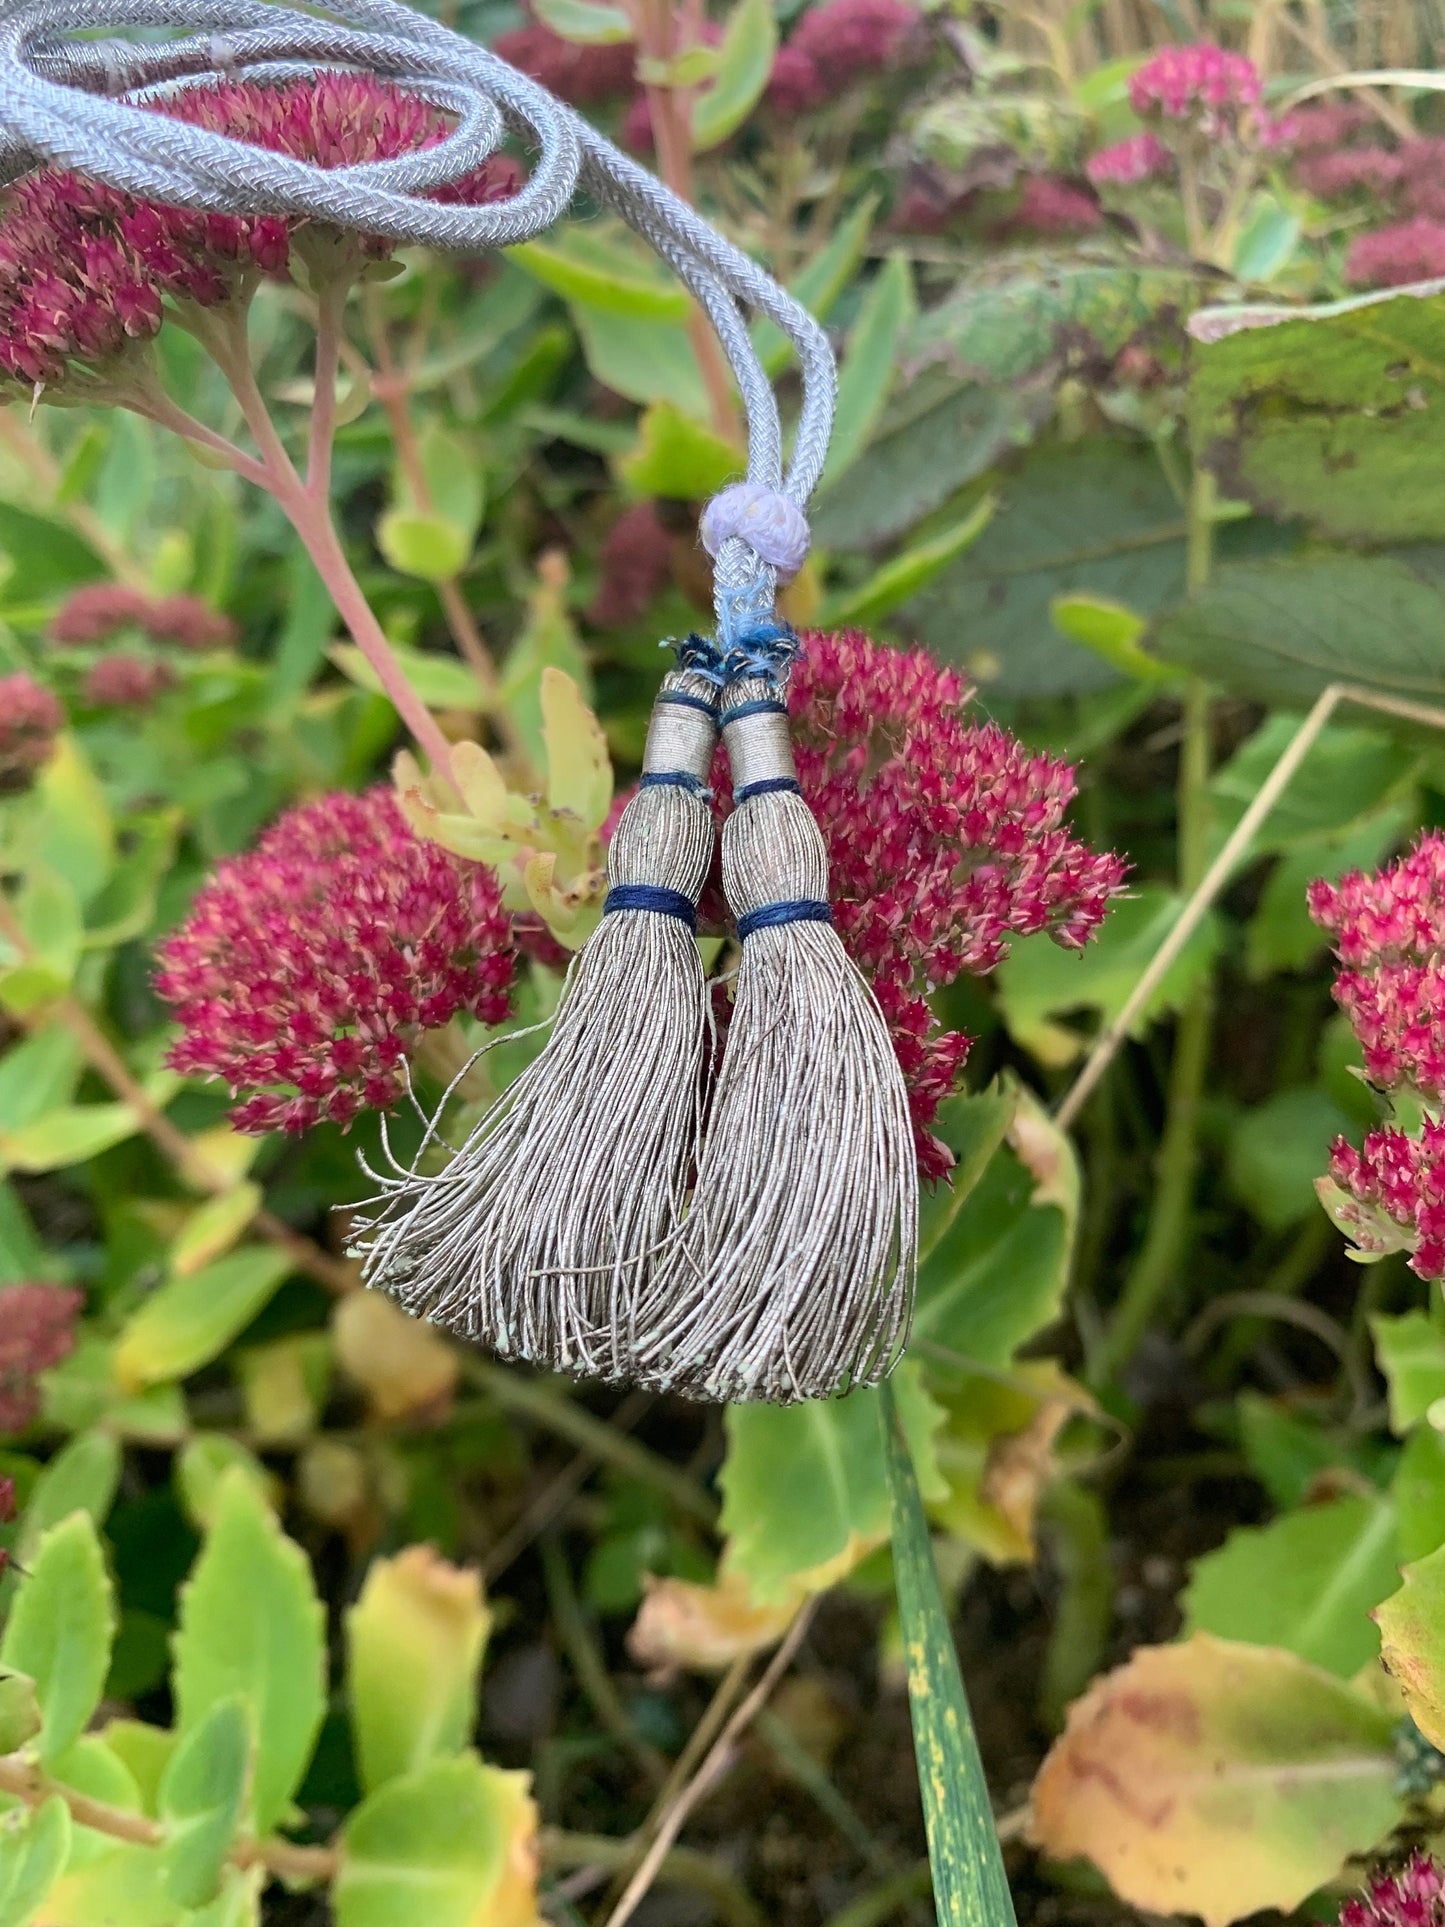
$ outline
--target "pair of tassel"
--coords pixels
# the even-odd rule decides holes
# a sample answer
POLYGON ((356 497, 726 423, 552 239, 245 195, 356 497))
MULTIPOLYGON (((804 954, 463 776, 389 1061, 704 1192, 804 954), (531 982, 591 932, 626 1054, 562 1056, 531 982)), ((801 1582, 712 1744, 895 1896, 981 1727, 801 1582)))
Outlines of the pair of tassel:
POLYGON ((918 1181, 905 1090, 881 1011, 832 927, 824 837, 798 789, 783 698, 759 656, 733 652, 733 680, 684 650, 684 667, 666 676, 651 720, 641 786, 620 818, 609 849, 609 891, 600 927, 574 964, 547 1046, 482 1119, 440 1172, 401 1171, 386 1181, 361 1246, 366 1276, 411 1311, 509 1356, 554 1369, 724 1402, 818 1398, 884 1377, 900 1355, 912 1309, 918 1181), (706 783, 720 729, 733 768, 735 806, 722 831, 722 883, 742 944, 725 1050, 708 1097, 714 1040, 708 986, 694 939, 698 901, 711 866, 715 832, 706 783))

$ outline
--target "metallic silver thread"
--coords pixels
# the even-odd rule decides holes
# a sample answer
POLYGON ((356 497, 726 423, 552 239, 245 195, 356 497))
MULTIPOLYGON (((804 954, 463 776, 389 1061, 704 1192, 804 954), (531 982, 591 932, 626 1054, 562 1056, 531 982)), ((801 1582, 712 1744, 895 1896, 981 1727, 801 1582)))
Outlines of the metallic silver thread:
MULTIPOLYGON (((711 1400, 793 1402, 875 1382, 892 1370, 907 1337, 916 1265, 917 1171, 906 1094, 889 1034, 871 990, 828 924, 798 922, 755 930, 744 942, 726 1043, 689 1216, 649 1278, 640 1313, 639 1380, 711 1400)), ((797 792, 781 791, 746 799, 728 816, 723 833, 723 885, 736 917, 773 903, 829 897, 826 846, 812 813, 797 792)), ((734 774, 782 775, 778 717, 761 712, 727 725, 723 732, 734 774)), ((769 697, 771 685, 751 680, 728 685, 722 709, 769 697)))
MULTIPOLYGON (((681 919, 651 911, 623 910, 606 916, 575 963, 546 1048, 492 1107, 441 1171, 413 1167, 381 1182, 375 1215, 358 1240, 368 1281, 383 1286, 409 1310, 508 1356, 591 1376, 628 1381, 637 1342, 635 1308, 643 1275, 682 1214, 700 1147, 705 1061, 712 1033, 706 985, 694 935, 681 919)), ((684 787, 666 785, 640 789, 622 814, 608 851, 611 884, 650 884, 698 897, 711 863, 715 831, 708 801, 684 787)), ((675 671, 666 677, 649 739, 648 766, 707 771, 717 733, 709 715, 664 700, 672 690, 706 699, 713 693, 701 677, 675 671)))
MULTIPOLYGON (((901 1345, 913 1264, 916 1175, 899 1074, 876 1006, 829 928, 814 923, 758 931, 748 939, 707 1145, 699 1150, 708 1005, 696 948, 683 922, 648 911, 610 915, 573 966, 550 1043, 441 1172, 399 1171, 382 1182, 366 1244, 368 1273, 414 1309, 513 1356, 722 1397, 798 1398, 883 1375, 901 1345), (684 1201, 699 1157, 692 1211, 684 1201)), ((681 276, 714 326, 737 380, 748 423, 747 479, 805 506, 825 462, 836 388, 833 358, 819 325, 750 260, 644 170, 526 76, 398 0, 340 0, 313 14, 258 0, 0 0, 0 181, 48 158, 146 198, 233 214, 290 213, 416 245, 473 253, 538 236, 562 218, 579 189, 629 223, 681 276), (365 71, 418 93, 457 116, 450 136, 427 152, 331 170, 142 110, 148 95, 226 79, 284 80, 329 67, 365 71), (747 311, 771 318, 797 350, 802 376, 802 407, 786 472, 777 403, 748 336, 747 311), (475 209, 425 199, 426 191, 476 170, 509 136, 529 148, 529 178, 513 200, 475 209), (107 29, 172 35, 168 40, 73 38, 107 29)), ((742 803, 724 833, 725 878, 735 912, 791 895, 827 895, 821 835, 798 797, 774 794, 742 803)), ((639 792, 618 826, 609 863, 611 878, 699 892, 714 847, 710 812, 697 795, 673 785, 639 792)), ((733 631, 773 616, 776 572, 738 536, 714 558, 718 610, 733 631)), ((741 767, 773 770, 780 760, 778 724, 731 730, 741 767)), ((666 755, 679 713, 674 710, 653 740, 666 755)), ((700 740, 691 762, 671 765, 706 774, 700 740)))

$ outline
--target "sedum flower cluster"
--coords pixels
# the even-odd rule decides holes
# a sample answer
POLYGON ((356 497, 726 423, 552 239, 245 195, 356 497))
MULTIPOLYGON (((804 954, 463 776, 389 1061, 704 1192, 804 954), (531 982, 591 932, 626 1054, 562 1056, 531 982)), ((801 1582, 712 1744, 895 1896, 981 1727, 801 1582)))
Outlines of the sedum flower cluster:
MULTIPOLYGON (((42 1283, 23 1283, 0 1288, 0 1435, 22 1431, 39 1415, 41 1399, 38 1377, 67 1358, 74 1346, 74 1325, 83 1299, 79 1291, 42 1283)), ((4 1522, 7 1496, 0 1481, 0 1522, 4 1522)))
POLYGON ((361 795, 331 794, 285 813, 247 854, 225 861, 199 895, 185 924, 160 946, 156 989, 177 1013, 183 1031, 170 1060, 183 1073, 222 1079, 241 1100, 231 1119, 242 1132, 302 1131, 326 1118, 346 1126, 362 1109, 389 1109, 405 1092, 406 1062, 418 1036, 465 1012, 493 1025, 506 1017, 516 958, 496 875, 414 835, 389 788, 380 786, 361 795))
MULTIPOLYGON (((801 783, 828 841, 838 930, 874 986, 908 1083, 922 1171, 941 1177, 951 1158, 928 1128, 963 1067, 970 1040, 943 1028, 927 1000, 933 989, 994 968, 1017 936, 1046 932, 1064 947, 1083 947, 1124 882, 1120 859, 1088 851, 1063 823, 1076 784, 1069 766, 1028 750, 999 727, 969 718, 969 685, 921 651, 899 653, 849 633, 808 636, 789 691, 801 783)), ((329 797, 283 815, 249 854, 226 862, 202 892, 184 926, 161 947, 157 984, 183 1028, 171 1060, 180 1071, 223 1078, 240 1100, 232 1119, 242 1130, 299 1129, 394 1104, 405 1089, 405 1065, 420 1036, 465 1011, 491 1024, 505 1017, 517 950, 531 951, 526 932, 510 924, 495 874, 412 834, 387 790, 329 797)), ((719 808, 729 798, 725 767, 718 768, 719 808)))
POLYGON ((1414 1132, 1393 1121, 1368 1134, 1359 1151, 1342 1139, 1335 1144, 1321 1198, 1365 1258, 1408 1249, 1412 1267, 1426 1279, 1445 1278, 1445 1126, 1438 1114, 1445 1103, 1445 834, 1430 831, 1407 855, 1373 874, 1352 871, 1336 884, 1317 882, 1310 889, 1310 915, 1332 937, 1341 963, 1333 991, 1360 1042, 1366 1076, 1407 1120, 1422 1120, 1414 1132))
MULTIPOLYGON (((0 230, 0 371, 29 388, 55 386, 78 369, 105 370, 133 343, 150 339, 161 325, 166 299, 212 309, 235 297, 259 274, 285 274, 295 246, 304 245, 306 222, 286 216, 234 216, 186 210, 138 199, 69 170, 48 165, 28 173, 6 191, 0 230)), ((444 113, 410 93, 361 74, 325 73, 276 85, 250 82, 186 89, 148 103, 157 112, 329 168, 398 156, 439 143, 449 127, 444 113)), ((516 190, 516 163, 499 156, 468 180, 438 191, 439 197, 474 202, 503 198, 516 190)), ((384 257, 390 244, 375 239, 361 243, 361 256, 384 257)))

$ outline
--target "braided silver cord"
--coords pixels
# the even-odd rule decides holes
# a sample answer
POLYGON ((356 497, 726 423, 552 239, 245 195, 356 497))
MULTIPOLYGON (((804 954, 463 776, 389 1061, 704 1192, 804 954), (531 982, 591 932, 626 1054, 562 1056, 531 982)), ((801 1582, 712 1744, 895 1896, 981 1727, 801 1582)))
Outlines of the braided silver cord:
MULTIPOLYGON (((837 375, 822 328, 781 287, 665 186, 537 84, 485 50, 396 0, 329 0, 329 18, 298 13, 266 0, 0 0, 0 181, 45 158, 142 197, 221 213, 299 215, 414 245, 467 253, 512 245, 544 233, 561 219, 580 188, 624 220, 674 269, 707 314, 735 376, 748 424, 747 480, 803 508, 822 474, 831 427, 837 375), (328 169, 143 109, 157 92, 239 78, 283 79, 320 68, 358 69, 415 92, 455 116, 456 124, 436 146, 392 159, 328 169), (801 410, 790 461, 784 466, 777 402, 747 332, 745 309, 773 320, 794 348, 803 378, 801 410), (479 169, 509 133, 529 148, 532 171, 512 198, 476 207, 422 197, 479 169), (168 30, 169 41, 73 38, 101 30, 168 30)), ((742 538, 724 541, 715 562, 719 606, 734 618, 739 601, 765 616, 774 603, 775 571, 742 538)))

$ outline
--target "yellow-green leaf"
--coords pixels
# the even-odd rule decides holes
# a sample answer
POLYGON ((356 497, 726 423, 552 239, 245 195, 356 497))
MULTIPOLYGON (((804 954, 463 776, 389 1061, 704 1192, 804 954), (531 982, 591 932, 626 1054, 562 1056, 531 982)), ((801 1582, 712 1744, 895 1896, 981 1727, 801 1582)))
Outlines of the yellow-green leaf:
POLYGON ((181 1907, 204 1907, 216 1897, 228 1855, 236 1837, 244 1808, 251 1757, 252 1734, 246 1704, 240 1697, 219 1700, 204 1718, 183 1736, 167 1764, 159 1789, 159 1811, 166 1828, 165 1854, 167 1891, 181 1907))
POLYGON ((88 1514, 79 1511, 44 1535, 13 1604, 0 1643, 0 1664, 33 1680, 42 1722, 37 1750, 48 1761, 71 1745, 81 1733, 98 1703, 108 1670, 116 1623, 113 1591, 95 1528, 88 1514))
POLYGON ((169 1261, 172 1276, 188 1277, 228 1251, 261 1209, 264 1194, 260 1185, 248 1181, 210 1199, 193 1212, 171 1246, 169 1261))
POLYGON ((639 495, 688 501, 706 498, 743 472, 746 460, 737 445, 687 416, 665 400, 649 405, 638 422, 638 438, 634 449, 615 463, 617 473, 631 491, 639 495))
POLYGON ((453 1761, 440 1761, 380 1788, 353 1813, 345 1828, 342 1865, 331 1896, 339 1927, 472 1927, 541 1927, 536 1890, 536 1811, 526 1774, 500 1771, 469 1755, 453 1761))
POLYGON ((239 1695, 253 1717, 256 1746, 251 1816, 258 1832, 270 1831, 281 1819, 309 1763, 325 1708, 324 1616, 304 1552, 288 1539, 244 1472, 232 1470, 222 1483, 212 1525, 196 1565, 181 1594, 180 1622, 175 1641, 174 1688, 180 1733, 189 1735, 223 1701, 239 1695))
POLYGON ((745 121, 763 94, 778 46, 778 30, 771 0, 739 0, 727 22, 713 84, 695 100, 692 116, 692 143, 695 151, 706 151, 729 137, 745 121))
MULTIPOLYGON (((456 709, 477 713, 482 709, 482 692, 470 668, 450 656, 416 650, 393 642, 390 649, 406 680, 423 704, 432 709, 456 709)), ((371 665, 354 644, 336 644, 327 652, 332 662, 351 682, 375 694, 384 694, 380 681, 371 665)))
POLYGON ((57 1794, 31 1813, 24 1813, 0 1831, 0 1927, 26 1927, 39 1914, 65 1866, 71 1847, 72 1823, 65 1801, 57 1794))
POLYGON ((605 733, 574 680, 561 669, 549 665, 542 670, 540 685, 542 732, 547 761, 549 806, 554 810, 571 812, 589 831, 600 828, 612 804, 613 774, 605 733))
POLYGON ((476 1719, 478 1676, 491 1623, 477 1572, 448 1564, 426 1546, 413 1546, 393 1557, 373 1561, 358 1601, 347 1615, 350 1703, 361 1784, 370 1790, 463 1750, 476 1719))
POLYGON ((467 529, 441 512, 391 508, 380 516, 376 525, 376 542, 385 560, 395 571, 432 583, 444 582, 460 574, 470 559, 474 539, 467 529))
POLYGON ((1445 1750, 1445 1545, 1403 1568, 1401 1587, 1381 1604, 1374 1615, 1379 1628, 1383 1660, 1399 1686, 1412 1719, 1431 1743, 1445 1750))
POLYGON ((114 1358, 117 1381, 128 1391, 180 1378, 214 1359, 267 1303, 292 1266, 287 1254, 271 1246, 253 1246, 232 1252, 187 1276, 169 1279, 145 1303, 123 1329, 114 1358))
POLYGON ((624 8, 603 4, 598 0, 534 0, 533 11, 542 22, 562 38, 577 44, 588 45, 621 44, 633 38, 631 22, 624 8))
POLYGON ((16 1131, 0 1130, 0 1160, 11 1170, 29 1174, 42 1173, 85 1162, 131 1137, 141 1128, 138 1116, 131 1104, 112 1102, 60 1107, 16 1131))

